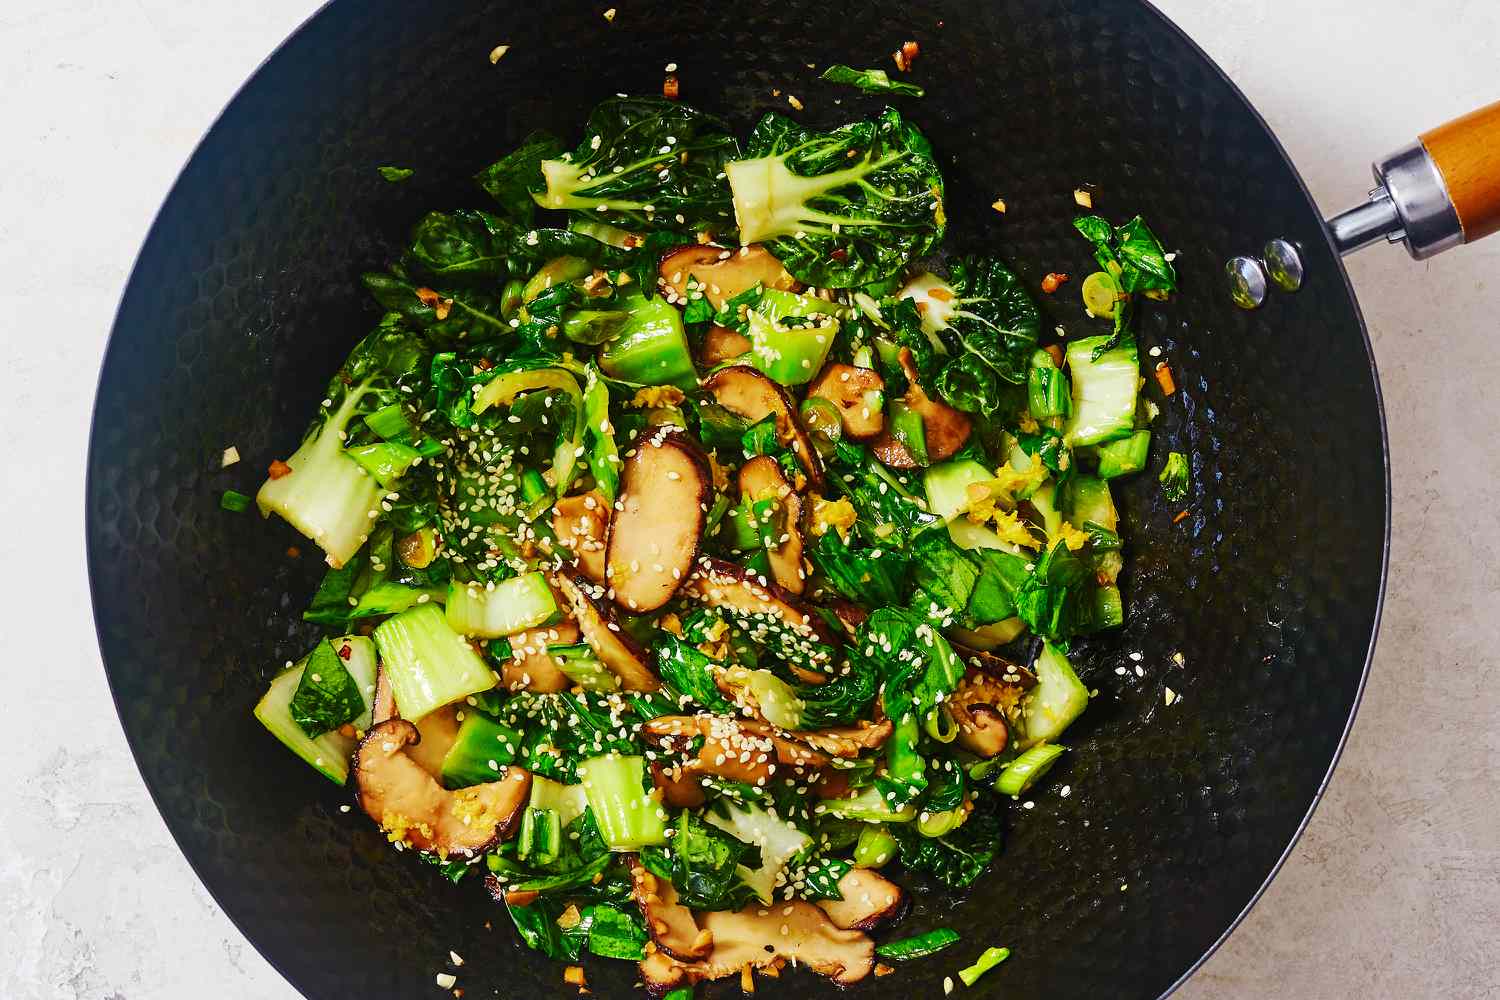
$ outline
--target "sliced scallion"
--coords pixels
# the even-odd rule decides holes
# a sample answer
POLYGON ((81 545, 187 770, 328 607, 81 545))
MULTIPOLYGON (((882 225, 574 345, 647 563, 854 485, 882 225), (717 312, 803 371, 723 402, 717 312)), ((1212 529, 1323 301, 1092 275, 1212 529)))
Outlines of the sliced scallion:
POLYGON ((945 928, 940 928, 928 932, 883 943, 875 948, 877 955, 883 958, 899 961, 911 960, 932 955, 952 945, 960 940, 960 935, 955 931, 945 928))
POLYGON ((1065 751, 1066 747, 1056 744, 1042 743, 1030 748, 1008 764, 997 780, 996 789, 1003 795, 1019 796, 1031 788, 1050 768, 1065 751))
POLYGON ((959 971, 958 975, 966 986, 971 986, 985 973, 1007 959, 1010 954, 1010 949, 1001 947, 993 947, 986 950, 973 965, 959 971))
POLYGON ((242 512, 249 509, 253 501, 251 497, 233 490, 225 490, 221 497, 220 504, 222 509, 233 512, 242 512))

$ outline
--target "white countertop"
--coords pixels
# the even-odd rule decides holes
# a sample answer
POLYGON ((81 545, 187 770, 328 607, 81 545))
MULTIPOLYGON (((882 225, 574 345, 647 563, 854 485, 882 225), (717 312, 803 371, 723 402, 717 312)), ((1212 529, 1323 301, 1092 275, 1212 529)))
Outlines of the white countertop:
MULTIPOLYGON (((0 639, 16 775, 0 807, 0 996, 22 1000, 57 997, 96 1000, 232 1000, 297 996, 221 915, 179 854, 146 794, 113 713, 95 643, 83 566, 82 499, 85 443, 95 376, 115 305, 136 250, 171 181, 216 113, 262 58, 316 6, 312 1, 2 0, 0 15, 0 272, 7 279, 0 423, 10 435, 0 506, 0 639)), ((1352 738, 1326 798, 1286 867, 1244 924, 1179 995, 1186 998, 1500 997, 1500 667, 1496 623, 1500 602, 1500 322, 1500 238, 1416 265, 1397 249, 1373 248, 1349 261, 1379 359, 1390 426, 1395 505, 1389 596, 1375 665, 1352 738)), ((1500 97, 1500 7, 1491 0, 1158 0, 1242 86, 1282 139, 1326 213, 1362 198, 1371 160, 1439 122, 1500 97)))

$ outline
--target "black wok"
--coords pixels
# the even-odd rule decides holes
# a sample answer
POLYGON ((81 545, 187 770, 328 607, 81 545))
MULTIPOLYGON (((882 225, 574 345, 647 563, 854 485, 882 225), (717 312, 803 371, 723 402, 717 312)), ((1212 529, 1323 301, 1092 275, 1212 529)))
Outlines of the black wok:
MULTIPOLYGON (((598 4, 341 0, 323 9, 275 53, 236 97, 185 168, 148 237, 123 299, 101 378, 88 468, 87 535, 98 636, 123 725, 151 793, 195 871, 246 936, 300 991, 313 998, 428 996, 451 948, 466 959, 459 978, 469 997, 571 996, 556 965, 525 948, 476 884, 449 885, 411 855, 397 855, 344 795, 269 738, 249 712, 272 672, 311 644, 299 614, 322 569, 316 557, 288 558, 289 527, 218 509, 224 487, 251 491, 265 466, 297 441, 331 371, 376 314, 355 279, 388 259, 422 209, 482 203, 468 177, 537 126, 573 138, 588 108, 612 92, 656 92, 666 63, 678 62, 684 100, 747 124, 797 94, 811 122, 840 123, 877 102, 818 82, 807 64, 881 65, 904 38, 922 42, 914 77, 929 93, 902 106, 937 146, 948 182, 951 250, 1000 250, 1034 288, 1046 271, 1089 272, 1088 248, 1071 230, 1074 187, 1088 182, 1106 215, 1143 214, 1178 256, 1182 294, 1145 314, 1140 341, 1170 356, 1179 386, 1154 429, 1152 469, 1171 448, 1191 457, 1194 490, 1180 524, 1147 475, 1125 488, 1127 626, 1076 656, 1099 695, 1068 741, 1075 747, 1030 811, 1015 810, 1001 863, 970 893, 926 896, 903 930, 948 924, 966 934, 960 949, 857 988, 864 997, 941 997, 941 979, 990 944, 1009 945, 1014 957, 970 992, 980 996, 1157 997, 1187 977, 1263 891, 1319 799, 1360 695, 1380 609, 1390 519, 1383 414, 1366 332, 1339 258, 1301 179, 1255 110, 1198 48, 1153 9, 1138 0, 1011 0, 983 3, 622 3, 610 24, 598 4), (1248 313, 1224 291, 1223 261, 1274 236, 1301 246, 1305 287, 1248 313), (374 170, 383 163, 416 168, 409 183, 390 185, 374 170), (236 445, 246 462, 220 470, 225 446, 236 445), (502 41, 512 46, 497 66, 487 56, 502 41)), ((594 962, 588 973, 598 996, 636 997, 628 964, 594 962)), ((792 996, 833 996, 825 981, 799 973, 760 987, 792 996)), ((1052 321, 1082 329, 1082 307, 1075 292, 1043 298, 1052 321)), ((735 982, 699 994, 738 996, 735 982)))

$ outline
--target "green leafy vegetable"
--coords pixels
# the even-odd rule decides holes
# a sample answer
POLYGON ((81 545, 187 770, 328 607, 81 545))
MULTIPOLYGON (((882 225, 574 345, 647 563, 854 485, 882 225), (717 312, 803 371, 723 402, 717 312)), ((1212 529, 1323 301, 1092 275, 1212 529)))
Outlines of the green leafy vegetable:
POLYGON ((947 641, 930 623, 895 607, 876 610, 861 628, 856 643, 860 654, 872 660, 880 677, 883 706, 895 729, 886 744, 887 772, 876 779, 876 786, 887 799, 897 806, 912 802, 928 788, 926 761, 918 749, 923 724, 945 698, 953 693, 965 669, 947 641))
POLYGON ((843 64, 834 64, 826 69, 821 76, 824 81, 853 86, 867 94, 890 94, 903 96, 922 97, 926 93, 920 86, 890 79, 886 71, 878 69, 858 70, 843 64))
POLYGON ((386 165, 378 167, 378 171, 386 181, 394 183, 402 182, 413 176, 415 171, 410 168, 404 168, 386 165))
POLYGON ((1050 547, 1036 564, 1036 568, 1016 593, 1015 600, 1017 616, 1036 634, 1055 640, 1067 639, 1085 627, 1088 620, 1088 567, 1064 542, 1058 541, 1050 547))
POLYGON ((974 883, 987 868, 1000 848, 1001 824, 997 814, 990 808, 976 809, 967 822, 943 837, 933 838, 923 836, 909 824, 894 825, 890 828, 899 843, 899 860, 908 870, 928 874, 950 888, 965 888, 974 883))
POLYGON ((370 272, 361 276, 361 282, 382 307, 396 314, 438 342, 456 340, 461 335, 498 337, 508 335, 510 330, 499 296, 477 289, 459 289, 437 293, 396 273, 370 272))
POLYGON ((1000 407, 999 383, 1025 385, 1040 332, 1040 310, 1015 273, 998 260, 972 257, 959 260, 952 267, 955 298, 945 320, 929 319, 954 360, 948 362, 937 386, 952 405, 974 412, 995 413, 1000 407), (981 362, 998 383, 990 382, 975 361, 981 362))
POLYGON ((899 547, 864 546, 852 539, 846 543, 835 530, 830 530, 817 537, 808 554, 811 561, 833 589, 846 599, 874 605, 903 605, 907 596, 909 555, 899 547))
POLYGON ((655 664, 657 673, 666 684, 710 712, 732 715, 736 714, 735 706, 720 694, 714 679, 716 667, 715 661, 702 651, 671 634, 663 634, 658 641, 655 664))
POLYGON ((540 160, 541 182, 531 187, 535 203, 545 208, 577 211, 600 222, 651 230, 723 232, 733 227, 729 191, 722 177, 725 164, 738 154, 738 144, 722 121, 682 104, 661 98, 626 98, 604 100, 589 116, 582 142, 572 153, 540 160))
POLYGON ((1163 495, 1169 502, 1176 503, 1182 502, 1187 497, 1189 481, 1189 466, 1185 455, 1179 452, 1173 451, 1168 456, 1159 478, 1163 495))
POLYGON ((329 640, 325 639, 316 646, 307 659, 299 684, 289 706, 291 717, 308 736, 315 738, 359 717, 365 711, 365 703, 358 685, 329 640))
POLYGON ((877 461, 863 446, 842 440, 836 446, 830 462, 831 484, 841 489, 856 510, 861 528, 867 527, 872 540, 880 545, 885 558, 885 547, 902 548, 922 531, 941 524, 941 519, 928 511, 910 483, 877 461))
POLYGON ((943 181, 927 138, 889 107, 877 119, 849 124, 829 132, 818 132, 780 114, 767 114, 753 130, 745 148, 748 158, 726 164, 742 244, 765 242, 790 273, 805 282, 821 287, 848 288, 883 279, 932 249, 944 234, 943 181))
POLYGON ((404 386, 420 384, 427 359, 426 346, 396 318, 389 316, 356 346, 330 383, 318 417, 300 447, 283 463, 289 471, 278 471, 262 485, 255 499, 263 515, 275 512, 323 548, 335 569, 352 559, 367 537, 385 491, 344 449, 372 439, 366 427, 354 420, 400 399, 404 386))
POLYGON ((947 531, 928 531, 919 536, 912 544, 912 560, 913 578, 918 587, 950 614, 963 617, 980 577, 979 567, 952 540, 947 531))
POLYGON ((676 831, 668 848, 650 848, 642 853, 642 859, 654 873, 671 881, 684 905, 694 909, 717 910, 737 909, 753 901, 757 894, 740 878, 739 867, 758 868, 762 862, 758 849, 738 839, 726 831, 706 822, 691 812, 685 812, 676 820, 676 831))
POLYGON ((536 209, 529 190, 540 172, 541 162, 561 154, 563 146, 557 138, 545 132, 533 132, 524 139, 518 148, 476 175, 475 179, 496 201, 505 215, 521 225, 530 226, 536 209))
POLYGON ((543 898, 524 906, 506 903, 506 908, 523 942, 529 947, 555 960, 577 962, 587 941, 587 930, 581 935, 569 934, 556 923, 566 906, 562 901, 543 898))
POLYGON ((1108 221, 1097 215, 1087 215, 1074 220, 1075 227, 1094 248, 1094 256, 1108 277, 1112 278, 1118 287, 1117 303, 1112 312, 1114 332, 1107 342, 1094 350, 1096 358, 1114 347, 1127 331, 1132 317, 1134 293, 1138 292, 1161 297, 1177 288, 1176 272, 1159 242, 1138 215, 1120 227, 1112 227, 1108 221))
POLYGON ((647 932, 639 911, 601 903, 589 907, 588 950, 599 957, 639 961, 645 957, 644 946, 647 940, 647 932))
POLYGON ((793 692, 802 705, 801 721, 802 727, 813 729, 849 725, 866 716, 877 691, 879 680, 876 672, 867 660, 855 658, 848 665, 848 669, 823 684, 793 685, 793 692))

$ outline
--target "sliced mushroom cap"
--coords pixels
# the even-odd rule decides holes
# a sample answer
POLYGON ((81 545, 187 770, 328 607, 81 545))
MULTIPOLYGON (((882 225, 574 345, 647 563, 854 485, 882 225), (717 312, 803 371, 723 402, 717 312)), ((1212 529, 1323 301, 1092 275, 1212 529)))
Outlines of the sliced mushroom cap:
POLYGON ((806 777, 831 763, 826 755, 765 723, 713 715, 700 714, 693 716, 662 716, 645 723, 641 734, 670 752, 685 752, 693 738, 701 737, 703 741, 696 758, 685 765, 684 770, 694 774, 710 774, 733 781, 764 785, 784 767, 790 767, 794 775, 806 777))
POLYGON ((739 471, 738 480, 742 504, 772 498, 782 505, 785 513, 784 537, 776 548, 767 550, 768 561, 776 583, 791 594, 800 595, 805 591, 806 576, 803 566, 803 541, 800 525, 802 517, 802 500, 786 481, 776 460, 766 455, 759 455, 746 462, 739 471))
POLYGON ((749 337, 733 329, 716 324, 712 324, 706 333, 699 354, 699 365, 705 369, 710 369, 748 354, 753 346, 749 337))
POLYGON ((950 640, 952 647, 960 659, 966 666, 985 673, 1006 684, 1019 684, 1024 690, 1035 686, 1037 682, 1035 674, 1027 668, 995 653, 976 649, 950 640))
POLYGON ((851 792, 850 772, 846 769, 834 768, 827 768, 822 771, 818 779, 812 783, 812 790, 814 795, 821 800, 839 799, 848 797, 851 792))
POLYGON ((563 568, 553 580, 569 607, 585 642, 593 649, 602 664, 619 678, 622 689, 629 691, 654 691, 660 687, 660 681, 648 665, 648 654, 618 623, 613 605, 609 602, 603 587, 588 580, 577 569, 563 568))
POLYGON ((637 862, 632 865, 633 897, 641 911, 649 935, 661 951, 678 960, 689 961, 705 958, 711 953, 713 941, 711 933, 701 930, 695 921, 693 912, 679 902, 675 888, 670 881, 658 879, 637 862))
POLYGON ((1009 737, 1008 718, 1014 723, 1019 721, 1019 707, 1025 688, 1021 683, 1004 681, 985 672, 971 668, 967 670, 953 694, 946 702, 950 714, 958 726, 957 741, 962 747, 981 757, 992 757, 1005 750, 1009 737))
POLYGON ((386 832, 390 839, 424 851, 433 851, 444 857, 476 857, 510 834, 530 795, 531 774, 521 767, 508 767, 500 780, 448 792, 406 750, 421 739, 417 726, 405 720, 392 718, 372 728, 356 749, 354 770, 359 804, 386 832))
POLYGON ((816 612, 804 607, 793 594, 737 565, 702 556, 683 592, 684 596, 727 610, 746 629, 752 641, 763 642, 775 628, 798 643, 806 642, 804 664, 790 664, 794 673, 806 683, 823 683, 834 665, 828 648, 839 645, 839 637, 816 612))
POLYGON ((547 651, 548 646, 555 644, 563 645, 579 642, 580 631, 577 625, 569 620, 549 626, 544 626, 513 634, 509 639, 512 657, 502 665, 502 682, 510 691, 527 690, 540 693, 555 693, 567 690, 573 683, 561 669, 557 662, 547 651))
MULTIPOLYGON (((910 348, 901 348, 899 361, 908 378, 909 386, 904 398, 907 406, 918 413, 922 418, 924 437, 929 463, 935 464, 952 456, 965 444, 972 430, 972 421, 966 414, 928 396, 919 383, 917 371, 910 348)), ((895 439, 888 430, 883 432, 871 447, 878 459, 891 468, 917 468, 917 462, 903 444, 895 439)))
POLYGON ((398 717, 394 697, 393 689, 390 683, 389 676, 384 668, 377 668, 376 689, 373 695, 372 706, 372 728, 389 719, 398 717))
POLYGON ((607 545, 606 580, 615 601, 636 614, 656 610, 670 600, 690 571, 701 540, 712 481, 709 465, 698 446, 678 427, 658 426, 644 430, 625 461, 607 545))
POLYGON ((443 762, 457 738, 460 723, 457 717, 458 706, 448 705, 433 711, 414 722, 420 738, 407 748, 407 755, 432 776, 440 781, 443 762))
POLYGON ((696 287, 716 310, 722 308, 727 301, 759 284, 769 289, 796 291, 802 287, 770 252, 758 244, 732 249, 712 245, 692 244, 673 249, 662 258, 659 267, 661 281, 675 292, 678 298, 685 301, 690 297, 689 278, 695 279, 696 287))
POLYGON ((674 809, 695 809, 704 804, 705 796, 700 780, 696 775, 687 772, 685 768, 678 766, 669 766, 655 760, 651 765, 651 769, 654 785, 661 793, 663 804, 674 809))
POLYGON ((833 924, 840 928, 867 931, 897 917, 905 906, 906 896, 900 886, 886 879, 872 869, 855 867, 849 870, 837 885, 843 898, 839 900, 821 900, 815 904, 826 913, 833 924))
POLYGON ((721 607, 740 617, 772 619, 821 643, 837 646, 839 638, 820 616, 777 585, 735 564, 709 557, 700 557, 683 594, 712 606, 721 607))
POLYGON ((893 725, 889 720, 873 723, 861 720, 857 725, 819 730, 797 731, 793 735, 810 746, 836 757, 853 759, 863 750, 879 749, 888 740, 893 730, 893 725))
MULTIPOLYGON (((415 722, 419 739, 407 748, 408 756, 435 778, 440 779, 443 761, 456 739, 459 727, 457 706, 449 705, 437 709, 415 722)), ((372 704, 372 728, 388 720, 401 718, 386 670, 382 667, 377 670, 375 691, 372 704)))
POLYGON ((604 581, 606 541, 612 508, 601 492, 594 490, 587 493, 558 500, 554 507, 552 523, 553 531, 559 542, 571 552, 586 577, 599 584, 604 581))
POLYGON ((660 952, 648 956, 640 968, 648 993, 657 996, 686 983, 740 974, 745 967, 764 968, 782 959, 803 965, 845 987, 866 978, 874 967, 874 944, 862 931, 838 929, 823 911, 811 904, 800 901, 768 907, 751 906, 737 912, 717 911, 701 914, 702 926, 713 934, 713 948, 707 958, 691 963, 681 963, 660 952))
POLYGON ((885 382, 876 370, 839 363, 833 363, 826 366, 815 382, 808 388, 808 396, 825 399, 834 404, 840 415, 843 435, 853 440, 864 441, 879 436, 884 428, 883 397, 885 382))
POLYGON ((782 445, 790 448, 803 466, 813 488, 821 488, 824 481, 822 464, 809 438, 796 417, 796 411, 791 399, 781 386, 756 369, 747 365, 733 365, 714 372, 703 383, 703 388, 714 396, 718 403, 731 412, 754 423, 774 414, 778 440, 782 445))

